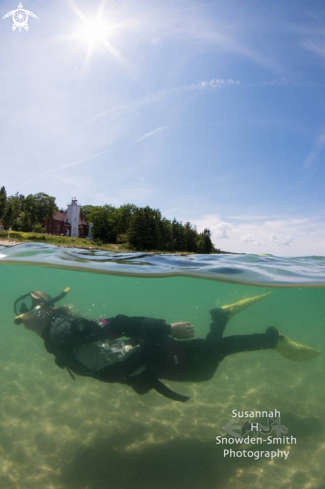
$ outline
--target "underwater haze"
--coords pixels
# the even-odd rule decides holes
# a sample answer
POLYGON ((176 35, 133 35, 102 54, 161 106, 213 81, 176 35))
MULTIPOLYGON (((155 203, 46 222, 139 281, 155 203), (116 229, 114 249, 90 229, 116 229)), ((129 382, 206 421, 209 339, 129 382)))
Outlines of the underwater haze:
POLYGON ((0 488, 8 489, 186 489, 324 489, 325 423, 325 261, 325 257, 278 258, 273 256, 238 255, 178 255, 126 254, 58 248, 50 245, 28 244, 0 248, 1 305, 0 456, 0 488), (294 341, 320 350, 323 355, 304 363, 291 361, 271 350, 241 353, 229 356, 221 362, 212 380, 200 383, 163 382, 175 391, 191 397, 187 403, 174 402, 153 391, 140 397, 128 386, 103 383, 91 378, 77 376, 74 382, 68 373, 55 365, 53 355, 48 354, 41 338, 14 322, 13 304, 18 297, 32 290, 42 290, 54 297, 67 287, 72 289, 62 303, 72 304, 84 318, 94 319, 121 314, 165 319, 167 323, 189 321, 195 326, 195 338, 204 338, 209 330, 211 308, 218 307, 267 292, 271 294, 233 317, 227 324, 225 335, 263 333, 270 324, 294 341), (216 443, 216 437, 232 437, 224 428, 233 420, 232 411, 280 411, 282 423, 296 441, 273 445, 222 445, 216 443), (255 456, 226 456, 225 449, 254 451, 255 456), (289 451, 287 459, 279 455, 271 459, 261 451, 289 451))

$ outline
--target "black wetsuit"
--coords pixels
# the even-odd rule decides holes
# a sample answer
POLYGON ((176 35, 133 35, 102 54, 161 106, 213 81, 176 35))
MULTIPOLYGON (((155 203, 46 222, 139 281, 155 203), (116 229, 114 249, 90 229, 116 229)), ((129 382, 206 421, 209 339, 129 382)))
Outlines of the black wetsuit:
POLYGON ((207 339, 176 340, 171 337, 171 325, 162 320, 143 317, 129 317, 121 315, 98 322, 81 318, 60 317, 54 320, 46 327, 42 335, 48 352, 54 354, 57 365, 79 375, 90 376, 105 382, 120 383, 130 385, 139 394, 144 394, 153 388, 163 395, 172 399, 180 401, 187 401, 187 397, 177 394, 169 389, 157 379, 166 379, 183 382, 197 382, 206 381, 212 378, 220 362, 228 355, 239 352, 259 350, 276 347, 278 339, 278 331, 271 327, 263 334, 237 335, 223 338, 223 333, 229 317, 221 310, 217 310, 217 314, 212 315, 212 321, 207 339), (121 337, 129 338, 123 341, 130 350, 128 354, 120 357, 117 361, 106 365, 99 369, 93 370, 80 361, 76 355, 76 349, 85 345, 108 341, 113 343, 121 337))

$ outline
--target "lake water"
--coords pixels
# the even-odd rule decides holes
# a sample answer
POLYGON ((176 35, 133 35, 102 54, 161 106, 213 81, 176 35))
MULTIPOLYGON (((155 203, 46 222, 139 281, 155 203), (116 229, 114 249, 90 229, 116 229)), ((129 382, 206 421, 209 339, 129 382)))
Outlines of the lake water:
MULTIPOLYGON (((0 385, 0 487, 6 489, 215 489, 258 489, 323 489, 325 485, 324 463, 325 449, 325 257, 282 258, 250 255, 192 255, 188 256, 91 252, 39 244, 0 247, 1 310, 0 385), (164 318, 166 322, 191 321, 195 327, 196 338, 204 338, 210 327, 209 309, 268 292, 272 293, 235 316, 228 322, 225 335, 261 333, 272 324, 292 340, 319 349, 324 354, 306 363, 293 362, 270 350, 234 354, 221 362, 212 380, 202 383, 180 383, 164 381, 172 390, 191 397, 187 403, 173 402, 154 391, 140 397, 128 386, 102 383, 93 379, 78 376, 74 382, 66 371, 57 367, 38 336, 14 324, 13 304, 16 298, 32 290, 42 290, 55 297, 68 285, 72 289, 62 303, 70 303, 86 318, 112 317, 118 314, 164 318), (237 411, 278 410, 292 443, 251 445, 217 445, 216 436, 231 437, 224 426, 242 427, 243 419, 233 424, 232 412, 237 411), (224 453, 225 449, 233 449, 237 454, 231 457, 224 453), (264 453, 272 451, 277 453, 273 460, 264 453), (289 452, 286 460, 277 450, 289 452), (254 454, 244 456, 243 450, 254 454)), ((259 420, 265 426, 268 420, 259 420)))

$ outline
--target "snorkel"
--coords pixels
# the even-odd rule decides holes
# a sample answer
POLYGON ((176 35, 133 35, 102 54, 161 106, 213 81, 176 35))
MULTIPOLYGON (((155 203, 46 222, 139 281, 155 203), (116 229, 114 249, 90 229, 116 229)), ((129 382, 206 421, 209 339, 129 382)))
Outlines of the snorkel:
POLYGON ((64 298, 70 290, 70 287, 66 287, 60 294, 53 298, 50 298, 47 300, 42 301, 42 302, 28 311, 24 312, 20 314, 15 317, 14 322, 17 326, 18 325, 31 318, 41 310, 47 307, 49 307, 53 305, 57 302, 64 298))

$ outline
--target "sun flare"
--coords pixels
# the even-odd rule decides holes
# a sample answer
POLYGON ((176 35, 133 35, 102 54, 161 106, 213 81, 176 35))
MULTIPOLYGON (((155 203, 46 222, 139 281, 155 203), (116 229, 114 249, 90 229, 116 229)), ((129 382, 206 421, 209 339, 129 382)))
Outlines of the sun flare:
POLYGON ((80 32, 80 36, 83 40, 89 44, 93 45, 101 43, 106 41, 108 37, 110 31, 110 27, 108 23, 100 19, 95 20, 87 21, 83 27, 80 32))
POLYGON ((101 0, 101 2, 96 16, 89 20, 84 13, 73 0, 69 0, 71 8, 79 19, 79 23, 75 27, 74 34, 66 38, 81 41, 86 47, 86 54, 83 62, 82 71, 85 72, 89 69, 91 60, 97 50, 102 53, 106 51, 128 74, 138 82, 141 77, 136 69, 113 44, 116 39, 118 31, 121 33, 121 29, 131 25, 132 21, 117 22, 115 17, 106 15, 104 11, 106 0, 101 0))

